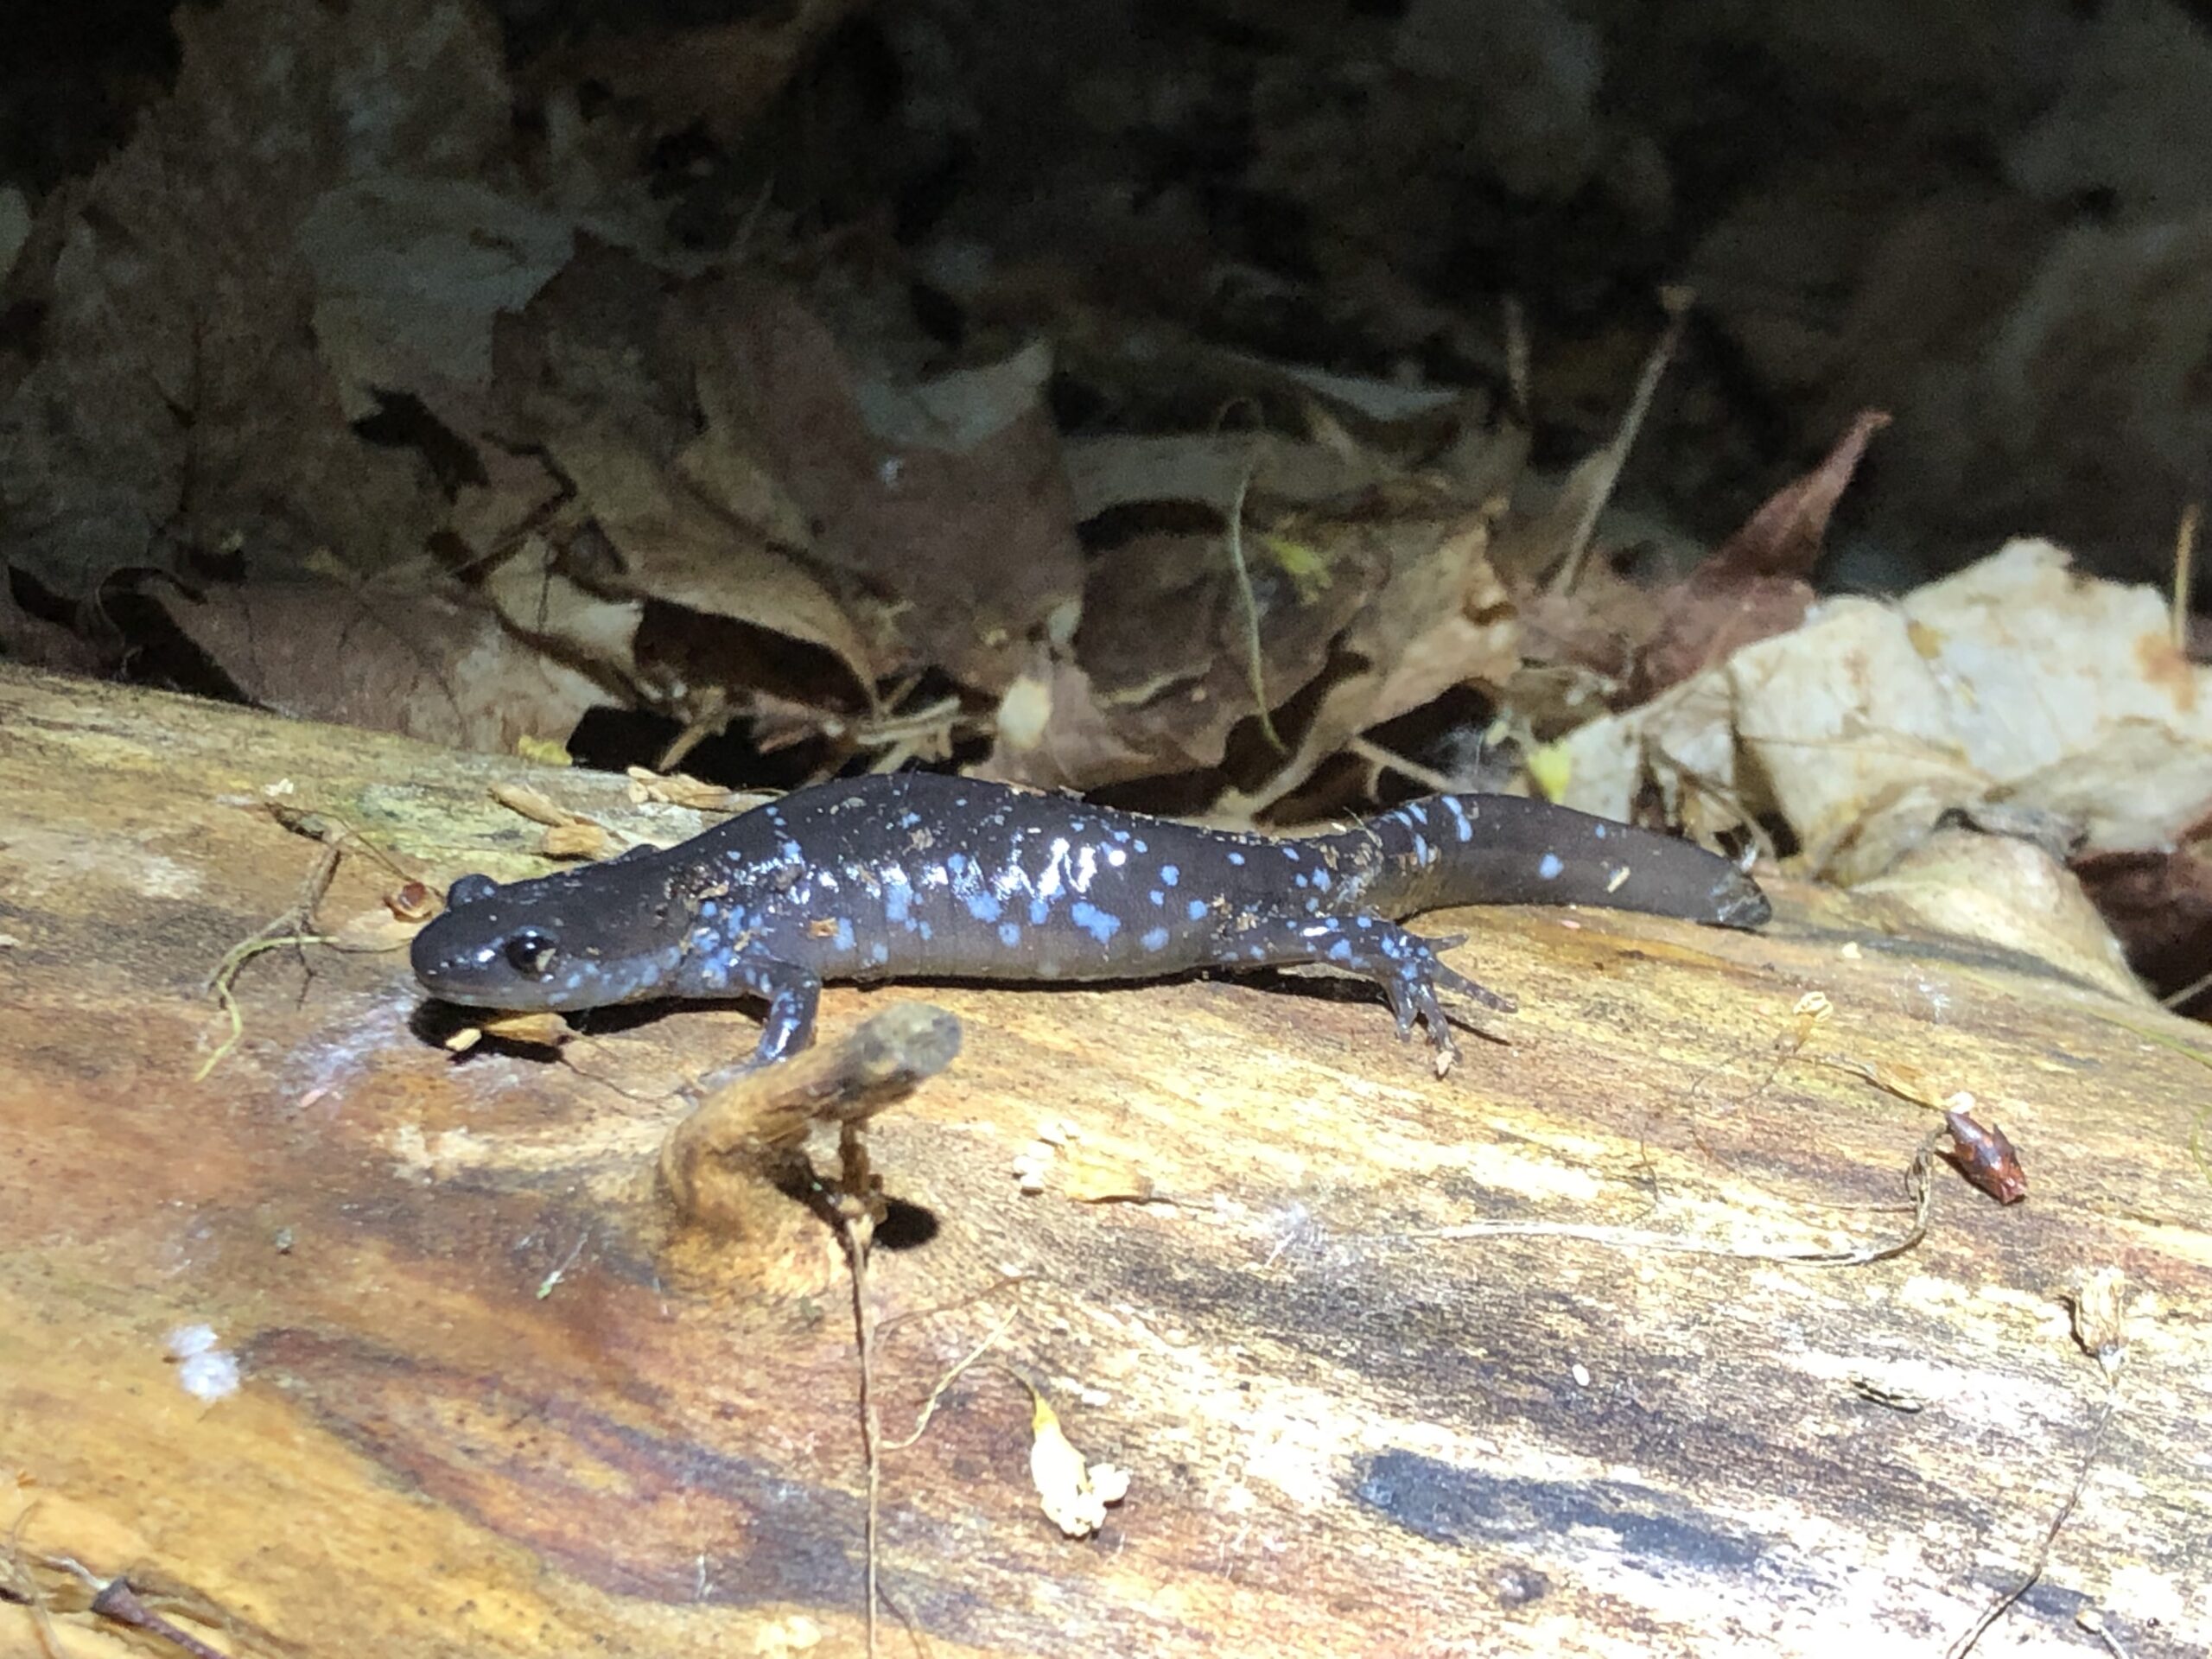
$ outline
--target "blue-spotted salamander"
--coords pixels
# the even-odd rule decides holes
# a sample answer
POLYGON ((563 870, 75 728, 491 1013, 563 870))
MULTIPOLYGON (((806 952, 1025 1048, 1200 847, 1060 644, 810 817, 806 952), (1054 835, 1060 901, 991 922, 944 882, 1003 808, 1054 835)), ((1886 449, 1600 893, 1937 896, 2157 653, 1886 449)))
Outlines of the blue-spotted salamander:
POLYGON ((472 874, 452 884, 448 909, 416 936, 410 960, 423 986, 449 1003, 517 1010, 580 1010, 651 998, 759 997, 768 1007, 754 1061, 772 1061, 810 1044, 824 980, 957 979, 1017 982, 1141 979, 1208 969, 1327 963, 1383 988, 1402 1036, 1425 1020, 1441 1071, 1457 1052, 1436 994, 1440 988, 1497 1008, 1513 1006, 1443 964, 1433 943, 1395 925, 1413 912, 1464 904, 1596 904, 1735 927, 1756 927, 1770 912, 1759 887, 1728 861, 1688 842, 1529 799, 1452 794, 1414 801, 1338 832, 1294 839, 1217 832, 990 783, 907 772, 813 785, 737 817, 680 845, 504 886, 472 874))

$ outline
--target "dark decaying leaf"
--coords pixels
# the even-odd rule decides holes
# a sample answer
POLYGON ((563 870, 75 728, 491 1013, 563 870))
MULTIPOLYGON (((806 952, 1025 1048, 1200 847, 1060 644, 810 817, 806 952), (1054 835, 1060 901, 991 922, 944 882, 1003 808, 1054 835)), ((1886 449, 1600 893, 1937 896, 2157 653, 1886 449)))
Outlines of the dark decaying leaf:
POLYGON ((52 193, 42 211, 64 223, 35 244, 58 250, 51 267, 16 276, 45 308, 35 359, 0 404, 0 555, 60 594, 80 596, 119 566, 171 567, 174 549, 240 544, 295 560, 327 546, 365 570, 414 555, 436 523, 437 502, 415 456, 359 442, 310 327, 317 292, 295 238, 321 195, 352 175, 409 171, 461 177, 489 168, 508 139, 512 118, 495 28, 478 8, 435 0, 334 10, 302 0, 238 0, 175 13, 182 62, 172 94, 145 111, 129 143, 83 185, 52 193))
POLYGON ((862 627, 882 672, 938 665, 960 683, 987 691, 1002 690, 1021 670, 1048 618, 1081 593, 1084 575, 1056 431, 1041 399, 1049 360, 1040 350, 948 382, 904 388, 862 378, 825 326, 786 290, 758 282, 702 283, 689 291, 671 318, 697 368, 701 400, 732 447, 752 457, 787 497, 809 531, 804 554, 862 627))
MULTIPOLYGON (((803 551, 807 524, 768 472, 731 440, 726 423, 701 421, 689 332, 668 325, 681 285, 626 251, 590 244, 518 313, 501 319, 494 335, 493 395, 508 440, 541 450, 567 492, 525 582, 558 574, 608 601, 660 601, 785 636, 829 653, 851 677, 850 697, 865 701, 882 670, 874 652, 803 551)), ((738 664, 693 664, 707 677, 692 693, 723 686, 738 664)), ((506 528, 486 522, 475 531, 479 546, 498 546, 506 528)), ((622 664, 626 678, 640 679, 635 664, 622 664)))
MULTIPOLYGON (((2131 966, 2158 991, 2169 995, 2200 981, 2212 965, 2212 823, 2167 848, 2088 853, 2073 860, 2072 868, 2091 899, 2125 946, 2131 966)), ((2200 989, 2187 1006, 2201 1008, 2207 993, 2200 989)))
MULTIPOLYGON (((1488 529, 1479 515, 1449 523, 1370 522, 1356 512, 1338 522, 1286 519, 1275 531, 1244 531, 1243 543, 1259 642, 1260 684, 1270 712, 1297 709, 1300 721, 1256 790, 1223 796, 1221 811, 1250 816, 1294 790, 1357 734, 1421 706, 1456 684, 1502 677, 1514 660, 1512 611, 1482 554, 1488 529)), ((1232 734, 1258 714, 1245 609, 1221 536, 1142 536, 1096 561, 1071 664, 1036 676, 1048 710, 1036 731, 1000 744, 989 764, 994 775, 1035 784, 1084 785, 1149 775, 1214 770, 1228 758, 1232 734)))

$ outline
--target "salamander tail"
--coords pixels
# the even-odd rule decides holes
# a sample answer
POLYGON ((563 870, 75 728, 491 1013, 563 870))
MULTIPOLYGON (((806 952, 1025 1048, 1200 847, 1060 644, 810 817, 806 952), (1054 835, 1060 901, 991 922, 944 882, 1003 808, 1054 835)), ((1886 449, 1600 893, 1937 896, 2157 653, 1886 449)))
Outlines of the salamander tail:
POLYGON ((1468 904, 1590 905, 1648 912, 1734 928, 1755 928, 1769 919, 1771 906, 1757 883, 1728 860, 1682 839, 1616 823, 1541 801, 1497 794, 1431 796, 1378 815, 1364 826, 1379 844, 1381 871, 1366 895, 1377 909, 1394 914, 1468 904))

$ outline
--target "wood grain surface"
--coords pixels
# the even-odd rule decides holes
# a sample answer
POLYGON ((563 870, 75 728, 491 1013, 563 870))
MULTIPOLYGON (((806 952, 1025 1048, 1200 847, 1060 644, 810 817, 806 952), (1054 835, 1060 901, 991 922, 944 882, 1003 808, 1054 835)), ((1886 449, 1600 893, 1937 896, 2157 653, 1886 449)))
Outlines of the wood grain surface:
MULTIPOLYGON (((2062 1513, 2042 1577, 1982 1639, 1982 1652, 2094 1652, 2094 1618, 2133 1656, 2204 1652, 2212 1630, 2212 1188, 2201 1148, 2212 1090, 2203 1031, 1956 945, 1885 936, 1785 883, 1777 926, 1751 937, 1615 914, 1478 910, 1420 924, 1471 938, 1451 958, 1522 1003, 1440 1082, 1365 988, 1224 980, 1122 988, 831 990, 824 1036, 918 994, 963 1022, 959 1060, 871 1126, 868 1147, 893 1205, 868 1271, 884 1437, 900 1440, 946 1371, 988 1343, 881 1471, 882 1651, 1004 1655, 1939 1653, 2024 1575, 2062 1513), (1843 1267, 1758 1257, 1907 1237, 1904 1171, 1936 1119, 1833 1064, 1906 1066, 1981 1096, 2022 1151, 2031 1194, 2003 1209, 1936 1164, 1926 1236, 1894 1256, 1843 1267), (1132 1487, 1095 1538, 1065 1537, 1029 1484, 1031 1395, 1039 1388, 1084 1454, 1128 1471, 1132 1487), (2067 1295, 2098 1268, 2124 1274, 2125 1352, 2111 1382, 2072 1337, 2067 1295)), ((276 820, 271 799, 346 825, 408 874, 524 874, 541 831, 487 793, 518 781, 620 830, 672 841, 705 821, 628 802, 622 781, 0 668, 0 1654, 188 1652, 88 1605, 118 1574, 156 1614, 222 1655, 843 1655, 861 1651, 866 1491, 851 1281, 836 1234, 797 1199, 741 1239, 678 1222, 654 1172, 685 1080, 751 1046, 743 1007, 610 1014, 557 1052, 493 1042, 451 1055, 396 949, 273 949, 239 971, 238 1044, 206 988, 227 951, 292 905, 325 849, 276 820), (243 1375, 235 1393, 196 1397, 171 1333, 203 1324, 243 1375)), ((401 874, 350 853, 315 911, 318 931, 369 945, 401 874)))

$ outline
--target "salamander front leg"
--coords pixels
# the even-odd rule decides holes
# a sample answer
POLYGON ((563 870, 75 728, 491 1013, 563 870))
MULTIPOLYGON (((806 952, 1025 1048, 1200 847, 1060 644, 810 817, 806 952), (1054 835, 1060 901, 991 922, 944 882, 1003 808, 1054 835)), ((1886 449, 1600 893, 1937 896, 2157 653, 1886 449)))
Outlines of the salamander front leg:
POLYGON ((768 1001, 763 1028, 754 1055, 754 1064, 765 1065, 810 1046, 814 1040, 816 1019, 823 981, 811 971, 789 963, 774 963, 766 964, 754 989, 768 1001))
POLYGON ((1383 988, 1391 1006, 1402 1039, 1409 1035, 1417 1017, 1427 1025, 1439 1076, 1448 1071, 1459 1052, 1436 994, 1441 988, 1501 1012, 1513 1012, 1516 1003, 1454 971, 1436 953, 1463 942, 1464 935, 1431 941, 1408 931, 1386 918, 1372 915, 1321 917, 1296 913, 1257 918, 1223 933, 1219 957, 1224 965, 1282 966, 1317 962, 1374 980, 1383 988))
POLYGON ((720 1067, 701 1081, 701 1090, 710 1092, 745 1071, 780 1060, 810 1046, 814 1039, 817 1012, 822 988, 821 977, 805 967, 772 957, 740 955, 703 963, 684 988, 686 995, 753 995, 767 1003, 763 1027, 753 1053, 744 1060, 720 1067))

